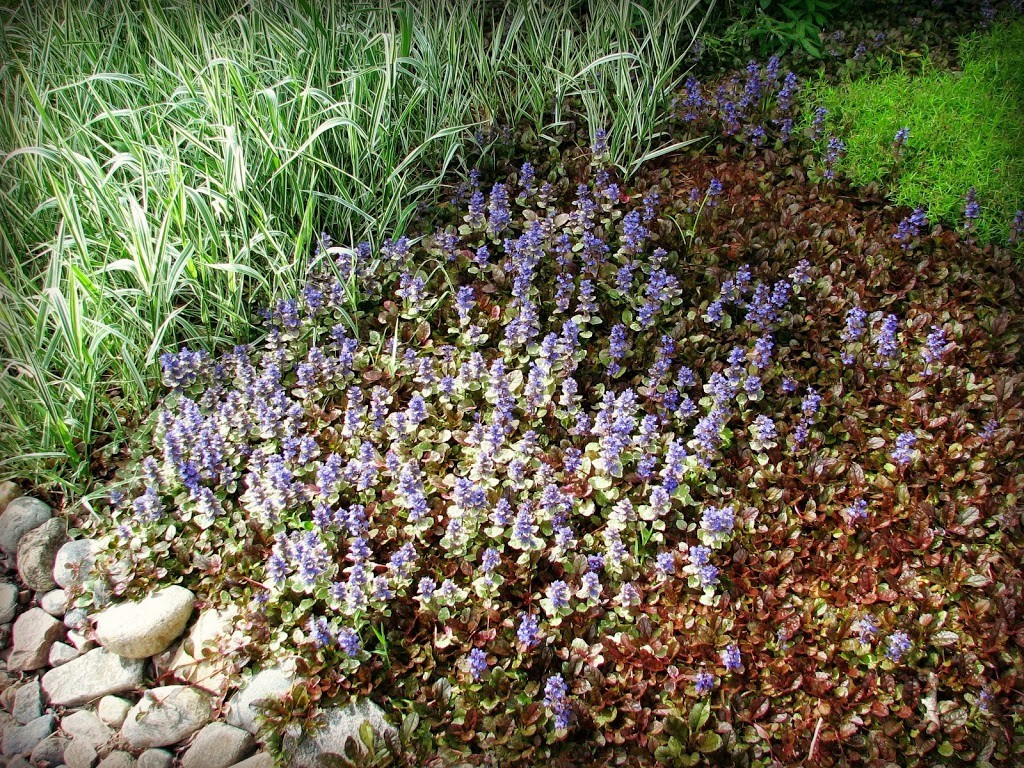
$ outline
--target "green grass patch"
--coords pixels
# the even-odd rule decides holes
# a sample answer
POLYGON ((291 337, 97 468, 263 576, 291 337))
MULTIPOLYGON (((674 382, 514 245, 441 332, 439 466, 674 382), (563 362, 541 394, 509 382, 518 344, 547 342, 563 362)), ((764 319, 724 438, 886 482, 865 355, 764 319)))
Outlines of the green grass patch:
POLYGON ((928 71, 916 78, 900 72, 817 89, 816 100, 829 111, 832 130, 843 138, 849 148, 841 168, 856 184, 887 183, 893 201, 901 205, 927 208, 930 219, 952 225, 961 223, 965 196, 970 187, 976 187, 982 210, 977 229, 979 237, 1005 241, 1015 211, 1024 206, 1024 70, 1024 22, 1019 21, 961 42, 962 71, 928 71), (910 129, 906 150, 900 159, 893 145, 894 135, 902 128, 910 129))

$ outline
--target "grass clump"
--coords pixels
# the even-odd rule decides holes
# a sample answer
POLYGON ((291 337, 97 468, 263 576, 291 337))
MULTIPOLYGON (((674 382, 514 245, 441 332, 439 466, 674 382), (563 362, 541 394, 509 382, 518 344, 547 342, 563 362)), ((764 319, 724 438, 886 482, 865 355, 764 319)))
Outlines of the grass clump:
POLYGON ((888 185, 892 199, 900 205, 925 208, 930 218, 952 226, 963 223, 967 194, 974 187, 982 210, 975 227, 979 238, 1009 240, 1015 212, 1024 207, 1024 107, 1024 22, 1018 21, 966 39, 961 43, 961 71, 926 70, 920 77, 894 71, 879 77, 817 88, 816 99, 828 110, 831 129, 842 136, 848 150, 840 168, 856 184, 882 183, 888 185), (894 141, 902 129, 909 131, 905 142, 894 141))

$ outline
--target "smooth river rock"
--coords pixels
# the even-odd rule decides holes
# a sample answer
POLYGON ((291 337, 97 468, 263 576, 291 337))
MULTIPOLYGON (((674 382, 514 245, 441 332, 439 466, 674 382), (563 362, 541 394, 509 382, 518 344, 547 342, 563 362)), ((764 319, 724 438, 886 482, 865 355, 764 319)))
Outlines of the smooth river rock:
POLYGON ((15 691, 12 712, 17 723, 26 724, 42 716, 42 699, 40 685, 38 679, 30 679, 15 691))
POLYGON ((51 667, 58 667, 80 657, 82 652, 70 645, 58 641, 51 646, 48 658, 48 665, 51 667))
POLYGON ((140 701, 129 711, 120 732, 126 743, 135 750, 172 745, 184 740, 211 721, 212 713, 211 697, 204 691, 188 686, 163 686, 148 690, 140 701))
POLYGON ((41 768, 54 768, 64 763, 64 755, 69 742, 66 738, 58 734, 51 734, 36 745, 31 753, 30 760, 31 765, 41 768))
POLYGON ((103 648, 96 648, 80 657, 47 672, 42 679, 42 688, 52 705, 71 707, 80 706, 105 695, 126 692, 142 685, 145 661, 123 658, 103 648))
POLYGON ((174 758, 173 754, 163 749, 158 749, 155 748, 146 750, 139 755, 137 768, 171 768, 174 758))
POLYGON ((19 616, 13 627, 13 649, 7 663, 8 671, 30 671, 46 666, 51 646, 63 635, 64 628, 61 623, 38 607, 30 609, 19 616))
POLYGON ((54 715, 43 715, 24 725, 6 727, 3 731, 2 746, 2 751, 5 756, 12 757, 18 755, 28 755, 36 746, 40 742, 52 733, 54 729, 54 715))
POLYGON ((277 665, 261 670, 244 683, 229 702, 226 720, 228 724, 245 730, 252 734, 256 734, 258 727, 257 718, 258 712, 257 705, 266 698, 278 698, 289 692, 296 680, 296 672, 294 660, 288 659, 277 665))
POLYGON ((120 728, 126 718, 127 714, 131 708, 132 703, 122 698, 114 696, 104 696, 99 702, 97 708, 97 714, 104 723, 113 728, 120 728))
POLYGON ((64 762, 68 768, 93 768, 98 758, 98 750, 88 742, 84 740, 72 739, 65 749, 64 756, 64 762))
POLYGON ((65 716, 61 723, 61 729, 74 740, 87 742, 96 749, 100 751, 114 735, 114 731, 108 726, 95 714, 88 710, 80 710, 65 716))
POLYGON ((58 551, 54 562, 53 575, 54 581, 61 587, 67 589, 80 585, 86 581, 90 570, 95 561, 98 546, 92 539, 79 539, 67 542, 58 551))
POLYGON ((180 681, 194 685, 215 694, 219 694, 229 681, 228 673, 231 661, 229 657, 217 652, 218 639, 222 636, 230 634, 234 626, 233 619, 234 613, 227 610, 219 611, 211 607, 202 611, 197 620, 174 654, 169 666, 169 671, 180 681))
POLYGON ((63 618, 69 607, 69 602, 67 594, 64 589, 54 589, 47 592, 40 598, 39 602, 41 608, 54 617, 63 618))
POLYGON ((20 540, 17 550, 17 567, 22 581, 33 590, 45 592, 52 590, 57 586, 53 578, 54 563, 58 551, 67 539, 66 523, 58 518, 51 518, 27 533, 20 540))
POLYGON ((183 631, 192 612, 195 600, 192 592, 180 586, 171 586, 156 591, 142 600, 122 603, 106 609, 96 616, 95 632, 97 640, 104 648, 123 657, 137 659, 147 658, 165 651, 183 631))
POLYGON ((326 754, 344 755, 345 743, 349 737, 354 738, 357 744, 363 745, 358 731, 364 722, 369 722, 375 733, 382 735, 387 732, 396 733, 395 728, 384 720, 384 712, 368 698, 341 708, 333 708, 323 711, 324 725, 311 734, 297 741, 286 736, 284 743, 284 751, 291 756, 289 764, 290 768, 319 768, 318 756, 326 754))
POLYGON ((118 750, 112 752, 108 755, 98 764, 97 768, 136 768, 137 764, 136 759, 128 752, 118 750))
POLYGON ((18 544, 25 534, 39 526, 52 517, 52 511, 48 504, 32 497, 22 496, 11 501, 0 517, 0 550, 9 557, 14 557, 17 552, 18 544))
POLYGON ((11 501, 22 496, 21 490, 17 484, 11 481, 5 481, 0 484, 0 515, 2 515, 11 501))
POLYGON ((228 768, 246 758, 256 750, 254 737, 246 731, 220 722, 214 722, 207 725, 199 732, 191 745, 181 759, 181 768, 228 768))
POLYGON ((0 624, 6 624, 12 622, 17 612, 19 591, 16 585, 5 581, 0 581, 0 624))
POLYGON ((265 751, 260 751, 229 768, 274 768, 274 761, 271 755, 265 751))

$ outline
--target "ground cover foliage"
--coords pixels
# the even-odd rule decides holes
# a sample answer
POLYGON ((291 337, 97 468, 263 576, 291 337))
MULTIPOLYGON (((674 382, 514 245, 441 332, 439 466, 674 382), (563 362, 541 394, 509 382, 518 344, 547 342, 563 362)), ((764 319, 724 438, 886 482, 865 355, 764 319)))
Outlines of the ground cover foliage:
POLYGON ((314 279, 266 313, 267 339, 218 358, 188 350, 162 358, 169 395, 156 419, 151 450, 85 527, 109 541, 102 574, 79 599, 89 605, 179 580, 210 602, 242 611, 228 651, 239 664, 297 654, 306 680, 266 718, 268 736, 310 726, 315 706, 369 694, 404 721, 404 758, 377 744, 380 764, 876 765, 911 762, 1011 765, 1021 746, 1021 454, 1020 277, 1010 251, 923 220, 849 185, 813 144, 814 116, 799 120, 793 81, 774 60, 710 91, 689 85, 677 118, 720 137, 715 145, 652 170, 635 189, 615 177, 599 135, 592 158, 539 160, 487 181, 475 174, 429 237, 351 248, 321 239, 314 279))

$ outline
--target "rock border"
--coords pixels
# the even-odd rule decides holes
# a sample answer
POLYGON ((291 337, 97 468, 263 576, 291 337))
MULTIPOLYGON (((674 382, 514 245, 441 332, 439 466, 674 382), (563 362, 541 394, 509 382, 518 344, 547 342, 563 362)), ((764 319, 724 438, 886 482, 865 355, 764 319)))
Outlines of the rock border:
MULTIPOLYGON (((196 596, 181 586, 158 587, 142 600, 118 602, 91 616, 71 604, 68 594, 86 582, 99 548, 94 540, 61 538, 66 525, 45 502, 22 494, 16 483, 0 482, 0 538, 5 559, 0 561, 0 764, 58 768, 273 768, 274 760, 257 739, 255 703, 288 691, 299 679, 290 660, 240 677, 218 647, 218 639, 228 635, 234 618, 232 610, 196 609, 196 596), (216 704, 233 691, 217 718, 216 704), (18 568, 18 561, 27 564, 29 579, 18 568), (147 687, 146 681, 160 677, 160 683, 147 687)), ((359 741, 358 728, 367 720, 377 732, 395 732, 376 703, 365 700, 343 707, 322 710, 325 727, 312 736, 290 742, 290 768, 316 765, 315 755, 341 748, 349 735, 359 741)))

